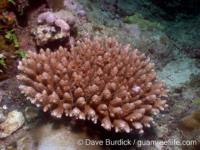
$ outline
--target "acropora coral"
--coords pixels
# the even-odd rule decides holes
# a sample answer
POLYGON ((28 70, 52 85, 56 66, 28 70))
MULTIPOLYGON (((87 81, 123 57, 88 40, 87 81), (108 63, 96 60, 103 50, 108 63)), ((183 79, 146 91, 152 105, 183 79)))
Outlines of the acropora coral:
POLYGON ((83 120, 87 119, 91 120, 97 124, 97 120, 101 121, 101 126, 107 130, 114 128, 116 132, 120 132, 124 131, 128 133, 133 130, 135 130, 139 133, 143 133, 143 126, 149 127, 153 120, 152 116, 157 114, 164 109, 167 105, 164 97, 167 97, 168 90, 163 88, 164 81, 157 81, 157 75, 153 69, 154 64, 150 63, 150 59, 145 60, 145 54, 138 56, 137 54, 138 50, 130 51, 130 45, 126 45, 122 50, 122 44, 119 44, 113 39, 107 37, 103 40, 96 37, 94 41, 87 39, 83 42, 77 42, 77 46, 72 46, 70 52, 65 48, 60 47, 58 51, 52 52, 48 48, 45 52, 42 48, 39 54, 29 51, 27 55, 28 59, 23 59, 19 63, 18 69, 21 70, 24 75, 18 75, 17 78, 23 82, 19 87, 19 88, 31 102, 38 107, 42 107, 44 112, 50 110, 52 116, 59 118, 64 114, 68 116, 83 120))

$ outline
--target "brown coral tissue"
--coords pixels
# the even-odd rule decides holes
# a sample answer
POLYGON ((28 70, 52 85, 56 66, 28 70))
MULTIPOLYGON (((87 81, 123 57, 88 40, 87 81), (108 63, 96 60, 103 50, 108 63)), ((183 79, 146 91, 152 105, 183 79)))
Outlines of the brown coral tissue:
POLYGON ((25 75, 18 75, 17 77, 24 84, 19 86, 21 92, 25 94, 30 101, 38 107, 42 107, 44 111, 50 110, 52 116, 59 118, 61 117, 63 113, 67 116, 74 117, 85 120, 86 118, 93 121, 96 124, 98 119, 104 129, 109 130, 114 127, 116 132, 120 132, 124 131, 128 133, 133 130, 135 130, 140 133, 143 133, 143 126, 149 127, 153 120, 152 116, 155 115, 167 107, 166 100, 162 99, 167 96, 168 90, 163 89, 164 81, 157 81, 157 76, 153 69, 154 64, 150 63, 150 59, 144 60, 145 54, 138 56, 137 53, 138 50, 130 51, 130 45, 127 45, 122 48, 122 44, 119 44, 113 39, 107 37, 103 40, 97 37, 93 42, 86 38, 84 42, 78 42, 76 47, 72 46, 70 53, 67 49, 60 47, 58 51, 52 53, 49 48, 45 52, 42 48, 39 54, 31 52, 27 54, 28 59, 23 59, 19 64, 18 69, 22 71, 25 75))
POLYGON ((191 141, 195 142, 193 144, 183 145, 182 144, 182 149, 185 150, 199 150, 200 144, 200 109, 199 109, 195 111, 189 115, 181 119, 178 124, 178 128, 182 131, 183 136, 183 140, 191 141))
POLYGON ((49 7, 53 9, 53 11, 58 11, 63 8, 64 4, 64 0, 46 0, 49 7))

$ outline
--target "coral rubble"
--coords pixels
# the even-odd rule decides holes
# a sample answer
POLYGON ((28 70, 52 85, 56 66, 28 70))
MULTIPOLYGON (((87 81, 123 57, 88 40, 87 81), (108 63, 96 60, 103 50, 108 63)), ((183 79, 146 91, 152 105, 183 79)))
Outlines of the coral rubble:
POLYGON ((0 129, 4 131, 2 132, 0 132, 0 138, 4 138, 8 136, 14 132, 18 129, 24 124, 25 120, 22 113, 16 110, 13 111, 8 114, 8 119, 7 117, 6 121, 1 124, 0 129))
POLYGON ((71 51, 67 51, 67 49, 60 47, 58 51, 52 53, 49 48, 45 52, 42 48, 39 54, 34 53, 29 51, 27 56, 29 60, 23 59, 19 64, 18 69, 22 71, 25 75, 19 75, 16 77, 24 83, 19 86, 22 93, 24 93, 30 101, 38 107, 43 107, 44 112, 50 109, 51 115, 61 119, 63 113, 67 116, 74 117, 85 120, 86 117, 96 123, 99 119, 101 122, 103 127, 108 130, 114 127, 116 132, 124 131, 128 133, 132 130, 135 130, 140 133, 143 133, 143 126, 149 127, 153 120, 152 116, 155 115, 167 107, 166 100, 164 100, 160 97, 167 97, 168 90, 163 89, 164 81, 157 81, 157 76, 153 69, 154 64, 150 63, 150 59, 144 60, 145 54, 138 56, 137 53, 138 50, 130 51, 130 45, 126 45, 121 51, 122 44, 119 44, 113 39, 107 37, 103 40, 97 37, 93 42, 86 38, 84 42, 78 42, 76 47, 72 46, 71 51))
POLYGON ((96 141, 101 140, 103 141, 102 137, 99 135, 98 131, 88 127, 85 125, 80 123, 78 124, 74 124, 72 120, 72 122, 67 122, 60 120, 43 120, 39 122, 38 122, 36 126, 32 129, 30 133, 26 138, 29 139, 29 138, 36 143, 37 141, 38 145, 34 144, 27 145, 30 143, 28 142, 23 142, 23 147, 28 149, 35 150, 35 149, 42 150, 46 149, 51 150, 70 150, 68 149, 75 150, 81 149, 94 150, 110 150, 110 148, 102 145, 96 144, 97 145, 83 144, 77 144, 77 140, 78 141, 83 138, 83 141, 90 140, 94 140, 96 141))

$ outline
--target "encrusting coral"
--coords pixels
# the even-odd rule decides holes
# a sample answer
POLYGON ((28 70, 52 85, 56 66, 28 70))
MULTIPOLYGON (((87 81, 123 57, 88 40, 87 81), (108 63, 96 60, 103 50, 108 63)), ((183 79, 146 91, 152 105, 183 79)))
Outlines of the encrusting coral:
POLYGON ((67 49, 60 47, 58 51, 52 53, 49 48, 45 52, 42 48, 39 54, 34 53, 29 51, 27 55, 28 59, 23 59, 19 64, 18 69, 22 71, 25 75, 18 75, 17 78, 25 83, 19 86, 21 92, 25 94, 30 101, 38 107, 43 107, 44 112, 50 109, 51 115, 61 119, 63 113, 67 116, 74 117, 85 120, 86 117, 96 123, 100 120, 102 126, 109 131, 113 127, 116 132, 126 131, 127 133, 133 130, 143 133, 143 125, 150 128, 150 125, 153 121, 152 115, 155 115, 167 107, 166 100, 162 100, 161 97, 167 97, 168 90, 163 88, 164 81, 156 81, 157 76, 153 69, 154 64, 150 63, 150 59, 144 60, 145 54, 137 56, 137 49, 131 52, 130 49, 130 45, 126 45, 121 51, 122 44, 119 44, 113 39, 107 37, 103 40, 97 37, 93 42, 86 38, 84 42, 78 42, 76 47, 72 46, 70 53, 67 49))
POLYGON ((187 149, 194 150, 198 150, 200 146, 200 109, 197 109, 197 110, 181 119, 180 120, 178 124, 178 128, 182 131, 183 136, 183 140, 192 141, 196 143, 193 144, 183 145, 182 148, 183 150, 187 149))
POLYGON ((194 112, 190 115, 186 117, 185 117, 180 120, 178 126, 180 130, 181 128, 181 130, 186 132, 187 131, 191 131, 197 129, 199 129, 200 127, 200 109, 194 112))
POLYGON ((73 24, 74 22, 74 18, 69 15, 66 17, 61 17, 59 14, 55 14, 51 12, 44 12, 38 16, 37 21, 39 25, 34 29, 33 29, 32 33, 36 36, 36 42, 38 46, 41 46, 48 43, 49 41, 53 41, 58 39, 62 39, 67 37, 68 39, 70 36, 70 25, 67 23, 73 24), (63 20, 64 19, 66 20, 63 20))

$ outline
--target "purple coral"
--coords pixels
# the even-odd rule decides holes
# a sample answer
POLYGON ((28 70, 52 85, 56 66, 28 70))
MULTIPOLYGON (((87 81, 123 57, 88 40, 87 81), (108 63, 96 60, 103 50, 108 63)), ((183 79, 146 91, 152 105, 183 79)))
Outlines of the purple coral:
POLYGON ((86 15, 84 10, 81 10, 76 13, 82 17, 84 17, 86 15))
MULTIPOLYGON (((35 31, 32 31, 32 32, 36 37, 37 46, 38 45, 40 46, 45 44, 49 41, 53 41, 54 40, 63 38, 71 36, 70 35, 70 27, 68 23, 66 21, 70 20, 69 19, 65 21, 62 16, 65 16, 60 14, 60 15, 49 12, 45 12, 45 13, 40 14, 37 20, 40 25, 36 27, 35 31), (60 30, 56 30, 58 29, 56 27, 62 28, 60 30)), ((73 17, 72 19, 71 23, 73 21, 73 17)))
POLYGON ((75 17, 71 14, 65 11, 62 11, 54 13, 56 19, 61 19, 65 21, 71 26, 75 24, 75 17))
POLYGON ((60 19, 56 19, 55 21, 55 25, 61 28, 61 33, 63 37, 70 36, 70 27, 69 26, 64 20, 60 19))
POLYGON ((44 24, 45 23, 50 24, 48 25, 52 25, 54 23, 55 19, 55 17, 53 13, 49 12, 45 12, 41 14, 40 14, 37 19, 38 23, 44 24))
POLYGON ((65 0, 64 3, 65 8, 66 7, 71 11, 75 11, 77 8, 77 4, 72 0, 65 0))

